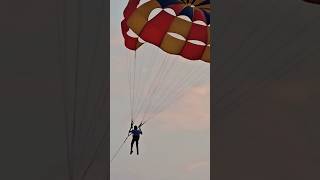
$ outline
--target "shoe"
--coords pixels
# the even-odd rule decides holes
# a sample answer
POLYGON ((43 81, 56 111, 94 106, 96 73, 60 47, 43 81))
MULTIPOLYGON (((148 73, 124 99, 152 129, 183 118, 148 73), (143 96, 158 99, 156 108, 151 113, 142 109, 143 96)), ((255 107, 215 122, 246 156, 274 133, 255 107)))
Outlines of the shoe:
POLYGON ((133 152, 134 151, 130 151, 130 156, 133 152))

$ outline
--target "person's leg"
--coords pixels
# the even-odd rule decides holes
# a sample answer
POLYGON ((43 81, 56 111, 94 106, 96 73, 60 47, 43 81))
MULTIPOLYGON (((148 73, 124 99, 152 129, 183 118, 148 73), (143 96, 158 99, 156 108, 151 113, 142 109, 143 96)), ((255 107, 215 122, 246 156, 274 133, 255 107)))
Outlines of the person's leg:
POLYGON ((139 147, 138 146, 139 140, 136 140, 136 145, 137 155, 139 155, 139 147))
POLYGON ((134 139, 132 139, 131 144, 131 149, 130 154, 134 153, 133 152, 133 149, 134 139))

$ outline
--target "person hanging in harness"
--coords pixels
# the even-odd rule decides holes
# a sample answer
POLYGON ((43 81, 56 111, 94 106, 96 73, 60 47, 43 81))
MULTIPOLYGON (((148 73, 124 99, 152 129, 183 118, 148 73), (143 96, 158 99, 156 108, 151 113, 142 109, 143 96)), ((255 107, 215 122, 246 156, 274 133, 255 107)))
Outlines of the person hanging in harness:
POLYGON ((136 147, 137 155, 139 155, 139 149, 138 147, 140 135, 142 135, 142 131, 141 130, 142 122, 139 126, 139 127, 135 125, 134 128, 133 126, 133 122, 131 122, 131 127, 129 131, 129 135, 132 134, 131 148, 130 155, 133 153, 133 147, 134 143, 136 143, 136 147), (133 129, 131 128, 133 127, 133 129))

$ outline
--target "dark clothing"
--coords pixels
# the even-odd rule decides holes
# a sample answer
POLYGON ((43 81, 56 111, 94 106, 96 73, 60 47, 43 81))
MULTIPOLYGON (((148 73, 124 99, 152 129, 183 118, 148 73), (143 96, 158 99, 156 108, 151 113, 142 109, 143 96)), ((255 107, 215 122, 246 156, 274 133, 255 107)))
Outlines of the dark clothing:
POLYGON ((137 154, 139 154, 139 150, 138 147, 140 135, 142 134, 142 131, 139 129, 134 129, 129 131, 131 132, 129 133, 133 133, 132 134, 131 149, 130 154, 132 154, 133 150, 132 151, 134 143, 136 143, 136 146, 137 154))
POLYGON ((138 129, 132 129, 134 130, 130 130, 130 133, 134 134, 132 135, 134 136, 138 136, 139 137, 141 133, 142 135, 142 131, 138 129))
POLYGON ((137 136, 133 135, 132 137, 134 137, 132 139, 136 141, 139 141, 140 136, 139 135, 137 136))

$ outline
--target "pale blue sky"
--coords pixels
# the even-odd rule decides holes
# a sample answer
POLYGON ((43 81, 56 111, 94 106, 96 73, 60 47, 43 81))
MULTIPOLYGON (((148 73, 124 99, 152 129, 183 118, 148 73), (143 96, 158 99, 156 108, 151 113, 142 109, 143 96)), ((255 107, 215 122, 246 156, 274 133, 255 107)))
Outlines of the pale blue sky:
MULTIPOLYGON (((209 180, 210 174, 209 170, 210 164, 210 121, 209 100, 210 96, 209 85, 209 65, 201 62, 181 63, 173 68, 168 78, 182 76, 188 72, 190 67, 194 69, 197 68, 202 69, 200 73, 194 74, 203 76, 202 78, 191 81, 190 85, 183 89, 184 92, 180 99, 171 99, 165 109, 151 121, 142 128, 143 134, 140 140, 140 155, 129 155, 131 137, 124 146, 117 157, 111 164, 110 170, 111 174, 111 180, 209 180)), ((128 78, 127 57, 132 58, 132 53, 124 47, 122 37, 120 31, 120 23, 122 19, 122 12, 128 0, 111 0, 111 43, 111 87, 110 91, 111 101, 111 157, 125 137, 130 125, 130 107, 128 78)), ((164 53, 151 46, 148 45, 138 50, 137 61, 141 62, 140 65, 148 70, 149 65, 145 62, 156 59, 161 63, 161 58, 146 58, 153 57, 155 53, 161 54, 158 57, 165 57, 164 53)), ((147 76, 142 76, 139 82, 143 82, 139 86, 143 89, 147 76)), ((169 58, 173 59, 175 57, 171 54, 169 58)))

